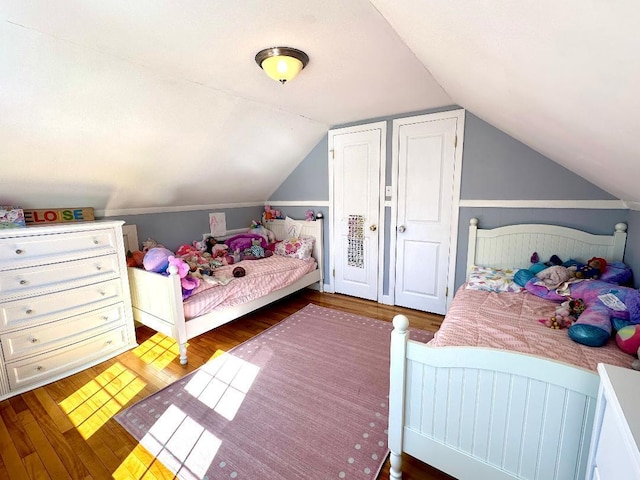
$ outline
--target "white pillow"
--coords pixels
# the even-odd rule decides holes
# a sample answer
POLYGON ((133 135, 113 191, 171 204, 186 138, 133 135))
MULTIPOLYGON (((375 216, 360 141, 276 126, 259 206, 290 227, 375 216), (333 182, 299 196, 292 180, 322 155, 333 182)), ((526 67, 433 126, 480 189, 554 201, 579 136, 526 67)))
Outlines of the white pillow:
POLYGON ((289 238, 277 243, 275 249, 274 253, 278 255, 301 259, 304 260, 311 258, 315 241, 315 238, 310 236, 302 236, 295 238, 289 238))
POLYGON ((297 238, 301 235, 302 229, 302 224, 294 220, 287 216, 285 219, 285 226, 286 238, 297 238))

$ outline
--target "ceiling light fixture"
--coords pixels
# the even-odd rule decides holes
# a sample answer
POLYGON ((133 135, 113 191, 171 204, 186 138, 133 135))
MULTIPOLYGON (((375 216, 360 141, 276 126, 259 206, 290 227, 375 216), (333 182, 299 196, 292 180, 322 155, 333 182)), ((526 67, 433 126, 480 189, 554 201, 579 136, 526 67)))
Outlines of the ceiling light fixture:
POLYGON ((286 82, 291 80, 297 76, 300 72, 309 63, 309 58, 307 54, 300 50, 288 47, 273 47, 259 51, 255 58, 256 62, 265 72, 269 77, 284 84, 286 82))

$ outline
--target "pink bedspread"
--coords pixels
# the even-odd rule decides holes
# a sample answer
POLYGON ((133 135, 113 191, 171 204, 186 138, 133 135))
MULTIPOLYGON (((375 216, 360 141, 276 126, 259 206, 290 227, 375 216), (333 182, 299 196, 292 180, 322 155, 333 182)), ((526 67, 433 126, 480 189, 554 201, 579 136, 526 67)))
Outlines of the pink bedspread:
POLYGON ((234 265, 220 267, 215 270, 215 276, 219 278, 233 278, 228 285, 213 285, 203 281, 194 294, 183 303, 186 320, 203 315, 215 309, 233 306, 256 299, 298 281, 304 276, 317 268, 315 260, 302 260, 276 255, 258 260, 246 260, 234 265), (233 269, 238 265, 244 268, 246 273, 244 277, 234 278, 232 274, 233 269))
POLYGON ((466 289, 462 286, 458 291, 441 327, 429 345, 440 347, 445 346, 468 346, 485 347, 508 350, 545 357, 575 365, 595 371, 598 363, 604 363, 626 367, 630 367, 633 357, 621 351, 612 338, 604 347, 589 347, 576 343, 569 338, 566 330, 553 330, 539 323, 536 319, 550 317, 558 304, 535 296, 529 293, 498 293, 466 289))

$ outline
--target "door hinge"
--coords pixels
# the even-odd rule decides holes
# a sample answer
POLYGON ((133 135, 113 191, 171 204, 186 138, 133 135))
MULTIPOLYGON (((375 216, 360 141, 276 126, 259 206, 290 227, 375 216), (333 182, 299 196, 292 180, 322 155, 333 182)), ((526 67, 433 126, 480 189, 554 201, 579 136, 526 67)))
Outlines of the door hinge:
POLYGON ((335 153, 334 149, 332 149, 330 150, 331 156, 332 157, 330 158, 335 159, 335 153))
POLYGON ((332 276, 335 277, 335 269, 333 269, 332 272, 332 276))
POLYGON ((457 139, 458 141, 457 133, 454 138, 454 148, 458 147, 457 146, 457 139))
POLYGON ((448 297, 449 289, 450 288, 446 287, 445 296, 446 297, 448 297))

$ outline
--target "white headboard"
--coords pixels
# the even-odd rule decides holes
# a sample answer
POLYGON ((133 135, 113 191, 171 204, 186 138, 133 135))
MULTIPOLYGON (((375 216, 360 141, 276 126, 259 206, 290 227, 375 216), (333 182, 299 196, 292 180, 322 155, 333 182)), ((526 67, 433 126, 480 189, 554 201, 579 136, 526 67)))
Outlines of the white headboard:
MULTIPOLYGON (((323 245, 323 220, 316 220, 312 221, 298 220, 297 222, 302 226, 301 235, 310 236, 316 238, 312 255, 315 258, 322 275, 324 271, 323 254, 324 250, 323 245)), ((288 236, 285 227, 285 220, 268 220, 264 222, 265 228, 271 230, 275 235, 277 240, 285 240, 288 236)))
POLYGON ((612 262, 623 260, 627 234, 627 224, 617 223, 613 235, 595 235, 571 228, 544 224, 525 224, 505 226, 492 229, 478 229, 478 219, 472 218, 470 222, 467 261, 467 276, 473 265, 501 268, 527 268, 531 265, 530 258, 533 252, 537 252, 541 261, 547 261, 554 253, 564 261, 570 258, 585 262, 593 257, 600 257, 612 262))

